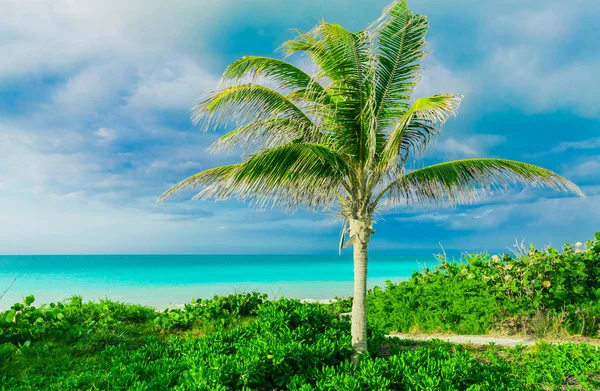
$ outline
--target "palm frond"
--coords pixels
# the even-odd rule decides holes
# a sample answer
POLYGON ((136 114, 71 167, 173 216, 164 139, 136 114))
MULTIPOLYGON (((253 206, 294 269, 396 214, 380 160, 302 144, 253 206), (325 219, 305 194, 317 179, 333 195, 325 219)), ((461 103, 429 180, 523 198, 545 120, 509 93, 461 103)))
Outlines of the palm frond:
POLYGON ((158 198, 158 202, 163 202, 177 193, 185 190, 208 186, 216 182, 224 180, 231 175, 240 164, 233 164, 231 165, 221 166, 202 171, 187 178, 172 186, 158 198))
POLYGON ((511 160, 487 158, 457 160, 438 164, 416 170, 405 175, 392 183, 380 194, 379 199, 386 195, 392 204, 397 204, 401 203, 425 205, 448 204, 452 205, 470 203, 479 199, 480 195, 479 188, 491 193, 503 191, 513 184, 520 183, 535 187, 547 187, 560 191, 573 192, 582 197, 582 191, 574 184, 568 180, 549 170, 529 164, 511 160))
POLYGON ((426 54, 424 50, 426 33, 429 27, 426 17, 413 14, 407 6, 406 1, 402 0, 394 3, 385 10, 382 16, 370 29, 375 35, 377 55, 375 68, 376 88, 376 116, 379 128, 385 128, 390 125, 407 110, 409 101, 418 79, 421 66, 419 62, 426 54))
POLYGON ((215 92, 192 109, 192 120, 194 124, 202 123, 204 129, 223 126, 231 122, 239 124, 247 124, 254 121, 272 118, 289 118, 303 123, 307 126, 313 126, 311 119, 294 103, 277 91, 262 86, 251 84, 231 86, 215 92))
POLYGON ((328 207, 337 200, 335 192, 340 190, 351 171, 343 158, 326 146, 317 144, 301 144, 289 144, 269 149, 251 156, 243 162, 204 171, 190 177, 174 186, 161 196, 159 200, 164 200, 179 191, 186 189, 202 188, 194 199, 203 199, 212 198, 218 200, 234 198, 251 202, 261 207, 277 205, 290 209, 305 207, 315 209, 328 207))
POLYGON ((327 93, 322 85, 314 78, 299 68, 285 61, 268 57, 256 56, 247 56, 241 58, 228 66, 222 76, 221 82, 224 86, 229 82, 239 82, 240 80, 249 79, 252 83, 256 83, 260 77, 265 78, 276 82, 279 88, 290 91, 294 97, 309 97, 317 98, 327 93))
POLYGON ((372 75, 372 63, 371 38, 368 31, 353 33, 347 31, 340 25, 323 22, 307 33, 302 34, 296 39, 284 43, 283 48, 288 54, 300 51, 307 53, 317 66, 319 71, 318 78, 326 78, 332 81, 327 89, 330 102, 329 113, 320 113, 329 121, 329 128, 334 132, 338 133, 336 137, 340 146, 361 162, 367 161, 375 150, 376 135, 370 123, 370 119, 374 110, 373 106, 368 104, 370 100, 372 75), (326 116, 331 113, 335 113, 330 117, 326 116))
POLYGON ((462 96, 457 95, 446 94, 417 99, 408 110, 400 119, 391 132, 384 146, 382 157, 380 161, 380 168, 385 169, 396 163, 399 157, 402 163, 410 153, 418 156, 422 154, 428 146, 431 139, 435 138, 439 134, 441 127, 451 115, 456 115, 461 102, 462 96))
POLYGON ((365 64, 363 60, 368 54, 368 38, 365 32, 351 33, 338 24, 327 23, 323 21, 308 32, 299 34, 298 38, 285 42, 282 46, 282 50, 287 54, 298 52, 304 52, 313 60, 319 71, 318 77, 328 79, 334 82, 343 82, 347 84, 354 84, 355 89, 362 81, 362 74, 365 64))
POLYGON ((223 135, 208 148, 213 152, 229 152, 238 147, 242 147, 244 153, 253 152, 257 152, 264 149, 271 148, 289 143, 295 140, 303 139, 309 142, 318 142, 320 132, 317 128, 306 127, 306 123, 288 118, 270 118, 268 119, 255 121, 237 128, 223 135))

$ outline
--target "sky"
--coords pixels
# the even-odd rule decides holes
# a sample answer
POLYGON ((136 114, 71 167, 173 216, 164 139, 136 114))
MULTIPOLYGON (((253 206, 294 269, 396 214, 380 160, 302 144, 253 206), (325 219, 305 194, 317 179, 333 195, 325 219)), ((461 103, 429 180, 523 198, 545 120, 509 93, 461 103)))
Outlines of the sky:
MULTIPOLYGON (((388 0, 226 0, 134 1, 0 0, 0 135, 0 254, 182 253, 336 253, 340 227, 334 211, 316 214, 302 210, 292 215, 276 209, 260 210, 238 202, 191 201, 191 191, 158 205, 155 199, 171 185, 198 171, 239 159, 237 155, 211 154, 204 149, 224 131, 204 133, 190 124, 189 109, 216 84, 225 66, 243 55, 282 56, 278 46, 295 35, 294 29, 308 30, 321 18, 360 31, 380 15, 388 0)), ((600 228, 600 30, 600 2, 593 0, 489 0, 411 0, 412 11, 429 16, 428 52, 416 97, 440 93, 460 93, 465 96, 458 117, 448 121, 438 142, 429 151, 422 164, 467 157, 499 157, 524 161, 553 170, 578 184, 587 196, 583 199, 546 190, 519 187, 468 206, 440 209, 399 208, 379 217, 370 248, 377 253, 406 253, 444 248, 469 251, 500 250, 512 247, 516 240, 561 247, 564 242, 586 241, 600 228)))

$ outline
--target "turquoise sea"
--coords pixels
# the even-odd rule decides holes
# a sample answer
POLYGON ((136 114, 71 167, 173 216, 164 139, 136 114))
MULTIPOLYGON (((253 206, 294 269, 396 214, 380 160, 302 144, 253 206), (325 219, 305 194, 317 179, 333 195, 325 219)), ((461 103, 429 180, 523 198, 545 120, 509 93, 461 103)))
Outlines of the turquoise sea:
MULTIPOLYGON (((151 305, 161 308, 189 302, 193 298, 256 290, 266 293, 271 297, 288 297, 319 300, 352 295, 352 255, 114 255, 47 255, 43 256, 0 256, 0 296, 16 277, 14 284, 0 301, 0 309, 9 307, 26 295, 33 294, 38 304, 61 300, 75 294, 83 296, 84 300, 92 300, 106 297, 114 300, 151 305)), ((382 285, 387 280, 397 281, 410 277, 413 271, 435 266, 437 262, 432 255, 373 255, 369 261, 369 286, 382 285)))

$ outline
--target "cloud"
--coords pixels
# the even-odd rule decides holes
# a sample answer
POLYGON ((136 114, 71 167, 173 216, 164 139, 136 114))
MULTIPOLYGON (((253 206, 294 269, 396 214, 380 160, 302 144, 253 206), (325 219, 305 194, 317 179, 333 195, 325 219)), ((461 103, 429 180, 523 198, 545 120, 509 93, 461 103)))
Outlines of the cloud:
POLYGON ((104 144, 108 144, 114 141, 118 138, 117 133, 114 129, 106 128, 102 127, 95 131, 95 133, 98 138, 100 143, 104 144))
MULTIPOLYGON (((442 86, 446 83, 465 95, 464 105, 469 108, 468 114, 501 111, 509 107, 531 114, 565 111, 589 118, 600 118, 600 110, 596 103, 600 97, 600 80, 592 76, 600 66, 600 55, 597 50, 598 30, 595 26, 600 15, 600 3, 590 0, 576 0, 568 4, 558 0, 549 0, 541 2, 528 2, 509 0, 497 3, 469 1, 450 3, 439 1, 421 2, 410 6, 430 16, 431 26, 428 38, 433 57, 432 74, 439 74, 433 79, 442 86)), ((437 90, 434 85, 426 88, 428 92, 437 90)), ((423 72, 425 80, 427 68, 423 72)))
POLYGON ((545 7, 532 7, 514 8, 507 12, 494 15, 490 27, 498 33, 516 39, 522 39, 547 42, 556 42, 556 40, 561 40, 572 33, 573 27, 573 22, 578 19, 577 11, 573 11, 573 7, 565 7, 563 3, 548 1, 545 7))
POLYGON ((572 198, 541 199, 533 203, 513 205, 509 213, 509 217, 502 223, 478 238, 483 242, 494 243, 506 243, 512 238, 524 239, 540 246, 550 243, 560 247, 565 242, 585 241, 592 236, 597 229, 597 222, 600 217, 600 197, 595 194, 584 199, 572 198))
MULTIPOLYGON (((594 33, 589 34, 586 30, 592 26, 600 15, 600 6, 591 2, 579 1, 579 6, 574 6, 558 1, 548 1, 541 7, 531 7, 517 8, 501 13, 487 25, 487 31, 481 38, 494 42, 489 48, 489 55, 483 63, 483 71, 488 77, 483 86, 492 86, 497 91, 505 91, 506 97, 513 101, 513 106, 523 108, 531 113, 568 110, 585 117, 600 118, 600 109, 595 102, 600 96, 600 81, 591 76, 600 66, 600 55, 595 51, 576 52, 575 46, 581 46, 583 42, 593 42, 594 33), (564 55, 568 52, 574 53, 569 60, 565 60, 564 55)), ((481 93, 489 93, 488 87, 481 93)))
POLYGON ((436 224, 437 226, 444 227, 451 230, 480 230, 496 228, 509 219, 509 212, 513 206, 507 205, 488 206, 483 207, 475 207, 471 209, 462 208, 460 212, 456 210, 429 213, 429 212, 408 216, 396 217, 396 220, 402 222, 427 222, 436 224))
POLYGON ((505 198, 503 203, 492 205, 485 203, 481 205, 467 208, 447 209, 437 212, 426 212, 396 217, 397 222, 428 222, 447 229, 477 233, 495 231, 522 235, 522 233, 529 231, 535 239, 542 237, 536 231, 541 230, 546 233, 550 232, 548 239, 560 237, 565 231, 561 230, 571 229, 581 235, 588 235, 596 229, 595 225, 600 214, 600 197, 592 190, 585 199, 573 197, 566 197, 541 198, 530 200, 519 200, 510 196, 500 196, 496 198, 505 198), (507 203, 506 198, 512 202, 507 203))
POLYGON ((467 78, 460 72, 447 67, 432 53, 425 59, 421 73, 422 75, 419 83, 415 91, 415 97, 419 97, 430 96, 438 94, 461 94, 468 98, 473 88, 467 78))
MULTIPOLYGON (((0 58, 0 76, 22 77, 33 74, 49 72, 62 74, 94 62, 104 62, 108 59, 118 59, 124 62, 139 60, 146 62, 159 62, 186 48, 176 45, 182 41, 176 38, 186 31, 193 32, 196 26, 213 26, 218 22, 220 12, 225 9, 219 4, 200 1, 182 1, 175 5, 152 0, 148 1, 135 0, 124 2, 114 0, 81 3, 66 1, 52 1, 34 0, 25 7, 19 0, 9 0, 3 3, 3 10, 0 20, 4 39, 0 39, 0 48, 11 55, 0 58)), ((195 35, 188 37, 198 45, 205 44, 195 35)))
MULTIPOLYGON (((158 206, 155 198, 175 182, 206 168, 239 160, 236 156, 206 154, 205 149, 218 135, 201 133, 190 125, 188 109, 215 83, 226 64, 242 55, 272 55, 280 44, 294 35, 289 28, 309 28, 322 17, 355 30, 365 28, 389 1, 309 0, 296 4, 278 0, 250 1, 225 0, 217 2, 185 0, 174 3, 149 0, 81 2, 32 0, 26 6, 19 0, 6 0, 0 14, 0 51, 11 54, 0 58, 0 214, 4 220, 0 232, 0 244, 5 252, 62 252, 243 251, 287 251, 332 247, 322 239, 339 233, 334 216, 317 217, 301 212, 293 217, 273 211, 253 211, 237 203, 188 202, 191 191, 158 206), (218 227, 227 227, 227 235, 211 233, 218 227)), ((551 149, 562 137, 534 127, 493 128, 496 120, 490 113, 504 114, 518 121, 525 115, 554 112, 598 118, 598 79, 591 78, 599 64, 594 29, 600 8, 596 3, 575 0, 575 6, 552 0, 537 5, 516 0, 495 4, 471 1, 457 4, 434 0, 410 5, 431 17, 430 46, 417 96, 459 92, 466 96, 459 117, 446 124, 448 138, 441 138, 432 151, 433 157, 454 158, 485 156, 503 151, 508 159, 519 157, 512 149, 530 134, 543 135, 538 147, 551 149)), ((481 209, 433 212, 412 220, 424 225, 437 224, 454 234, 481 231, 477 227, 508 227, 522 215, 531 220, 524 205, 513 210, 502 203, 534 203, 538 193, 523 193, 488 202, 481 209)), ((554 148, 563 155, 560 162, 593 185, 596 158, 574 157, 569 154, 599 145, 595 136, 585 144, 576 141, 559 144, 554 148)), ((581 227, 590 227, 589 219, 580 213, 581 227)), ((535 221, 528 226, 537 231, 535 221)))
POLYGON ((575 179, 592 179, 597 180, 600 175, 600 156, 596 156, 595 158, 588 159, 573 166, 565 168, 567 174, 575 179))
POLYGON ((600 96, 600 81, 589 77, 595 70, 600 68, 600 59, 593 59, 571 63, 547 70, 542 65, 544 61, 543 56, 532 55, 531 48, 524 46, 496 49, 491 60, 493 72, 499 76, 497 80, 510 87, 514 95, 514 105, 520 105, 532 113, 536 113, 563 110, 570 110, 581 116, 593 118, 600 118, 600 108, 595 102, 600 96))
POLYGON ((119 64, 97 64, 86 67, 71 77, 61 86, 56 89, 46 110, 72 119, 85 117, 89 120, 97 118, 116 105, 121 104, 122 95, 127 93, 127 88, 131 85, 133 76, 132 70, 119 64))
POLYGON ((453 137, 442 139, 435 144, 431 151, 431 155, 435 155, 440 154, 447 159, 482 157, 486 157, 493 148, 506 142, 507 141, 506 137, 498 135, 476 135, 460 139, 453 137))
POLYGON ((169 204, 157 205, 152 211, 154 214, 166 216, 170 220, 193 220, 206 219, 204 218, 215 216, 215 212, 214 211, 199 207, 198 203, 188 202, 173 204, 175 203, 169 204))
POLYGON ((148 75, 141 75, 143 82, 136 86, 131 96, 128 100, 128 105, 136 109, 150 110, 155 109, 161 110, 170 109, 186 110, 192 107, 209 89, 214 88, 217 84, 218 79, 208 73, 192 61, 188 60, 181 60, 179 63, 167 64, 164 68, 156 70, 148 75))
POLYGON ((575 150, 598 149, 600 149, 600 137, 593 137, 595 138, 585 139, 587 140, 568 142, 562 142, 552 149, 552 152, 557 153, 565 152, 565 151, 573 149, 575 150))
POLYGON ((8 130, 0 125, 0 136, 4 140, 0 145, 0 165, 2 169, 2 174, 5 179, 5 185, 15 189, 48 193, 67 193, 73 190, 70 185, 90 177, 102 169, 96 162, 88 161, 83 152, 59 152, 61 148, 72 149, 78 148, 66 140, 54 139, 51 144, 44 144, 44 138, 32 132, 27 132, 22 128, 17 132, 8 130))

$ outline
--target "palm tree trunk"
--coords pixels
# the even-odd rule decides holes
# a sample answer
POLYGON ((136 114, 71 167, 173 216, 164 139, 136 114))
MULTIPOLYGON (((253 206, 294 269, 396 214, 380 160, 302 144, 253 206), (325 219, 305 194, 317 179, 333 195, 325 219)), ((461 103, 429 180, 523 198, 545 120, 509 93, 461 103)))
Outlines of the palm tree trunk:
POLYGON ((352 345, 356 354, 367 353, 367 331, 366 304, 367 282, 368 260, 368 244, 370 237, 372 231, 370 225, 358 220, 350 221, 350 234, 353 238, 354 274, 354 283, 351 332, 352 336, 352 345))

